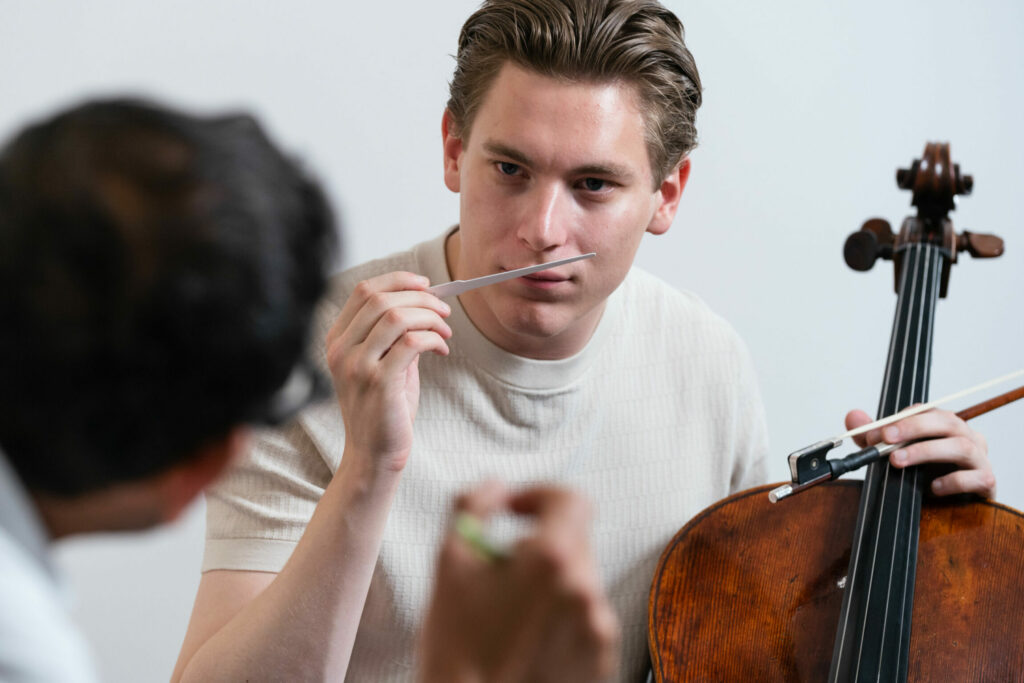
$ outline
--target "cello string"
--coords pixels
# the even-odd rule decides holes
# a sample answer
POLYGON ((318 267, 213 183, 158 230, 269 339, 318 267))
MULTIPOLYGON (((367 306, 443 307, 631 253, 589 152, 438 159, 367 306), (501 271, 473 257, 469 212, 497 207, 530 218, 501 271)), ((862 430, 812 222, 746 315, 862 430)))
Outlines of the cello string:
MULTIPOLYGON (((895 392, 895 406, 906 401, 906 370, 911 361, 910 334, 911 324, 916 312, 919 332, 921 323, 924 279, 922 272, 922 244, 913 244, 908 249, 908 258, 912 263, 904 264, 911 273, 908 302, 893 334, 902 338, 902 342, 895 392)), ((867 634, 867 625, 879 560, 882 523, 888 513, 890 470, 890 465, 886 462, 878 469, 882 480, 874 541, 870 551, 870 569, 864 607, 864 616, 859 635, 858 655, 854 679, 858 677, 863 658, 863 651, 867 634)), ((895 552, 895 540, 890 554, 889 575, 885 586, 887 607, 890 600, 892 585, 893 559, 895 552)), ((898 502, 902 500, 905 471, 902 471, 899 488, 896 493, 898 502)), ((888 625, 888 608, 883 612, 882 631, 883 635, 888 625)), ((876 670, 880 669, 882 653, 879 649, 879 663, 876 670)), ((897 504, 897 522, 901 507, 897 504)), ((912 383, 909 389, 912 397, 914 387, 912 383)), ((890 374, 886 383, 894 376, 890 374)), ((886 410, 884 404, 880 410, 886 410)))
MULTIPOLYGON (((908 395, 904 396, 898 405, 927 399, 929 379, 927 370, 930 348, 930 329, 936 301, 935 275, 938 271, 938 257, 936 249, 920 245, 918 250, 925 253, 920 278, 921 288, 917 311, 917 332, 914 337, 913 365, 908 395)), ((885 640, 895 576, 897 556, 901 531, 912 537, 911 520, 909 513, 913 511, 918 474, 917 467, 910 472, 905 468, 900 471, 898 496, 896 504, 896 523, 892 541, 888 589, 886 596, 882 636, 885 640), (903 502, 905 495, 910 495, 909 505, 903 502), (898 522, 906 515, 902 522, 905 529, 898 522)), ((910 573, 909 558, 909 542, 899 567, 902 571, 900 584, 902 588, 900 617, 905 614, 910 573)), ((881 675, 884 650, 880 647, 878 669, 881 675)), ((901 643, 905 629, 899 629, 901 643)))
MULTIPOLYGON (((915 291, 912 298, 911 316, 916 312, 916 331, 913 350, 909 349, 910 327, 903 332, 908 345, 901 371, 901 379, 896 406, 926 398, 928 380, 925 376, 930 353, 931 327, 937 292, 938 259, 935 249, 921 245, 916 248, 918 259, 915 265, 919 264, 913 284, 915 291), (908 366, 914 366, 910 378, 905 375, 908 366), (904 387, 904 379, 909 380, 909 386, 904 387)), ((906 469, 900 470, 898 488, 896 492, 895 511, 896 519, 892 527, 893 531, 882 623, 881 638, 888 641, 889 616, 897 566, 897 553, 901 532, 912 535, 911 518, 908 514, 915 506, 913 496, 909 501, 910 511, 904 501, 904 496, 916 491, 918 473, 915 467, 909 475, 906 469), (903 525, 909 528, 903 529, 900 525, 901 519, 903 525)), ((909 597, 910 551, 909 546, 899 568, 902 588, 900 617, 906 613, 906 601, 909 597)), ((876 669, 881 677, 886 649, 879 647, 876 669)), ((901 644, 906 633, 905 629, 900 628, 898 636, 901 644)), ((902 659, 899 648, 897 653, 896 672, 902 659)), ((865 610, 865 628, 862 632, 862 639, 866 637, 867 608, 865 610)), ((880 524, 885 515, 883 509, 878 515, 880 524)), ((883 495, 882 502, 883 508, 887 505, 888 498, 883 495)), ((886 474, 892 473, 890 466, 886 463, 886 474)))
MULTIPOLYGON (((924 345, 923 353, 918 353, 918 366, 914 376, 915 385, 919 377, 922 383, 920 391, 911 393, 910 400, 925 402, 930 395, 930 365, 935 312, 938 296, 941 261, 937 248, 927 248, 928 262, 931 267, 925 269, 925 275, 931 274, 927 289, 922 293, 921 312, 916 340, 924 345)), ((911 597, 910 582, 913 568, 911 564, 912 544, 908 543, 902 565, 902 599, 900 617, 907 615, 908 601, 911 597)), ((905 489, 902 484, 909 475, 911 497, 909 508, 901 504, 898 512, 914 512, 920 504, 920 494, 918 490, 920 473, 918 467, 908 474, 905 468, 901 472, 901 499, 905 489)), ((900 670, 904 649, 904 639, 908 633, 907 628, 900 628, 895 672, 900 670)), ((907 527, 908 541, 914 534, 912 514, 904 523, 907 527)), ((893 554, 895 563, 896 540, 894 536, 893 554)), ((886 611, 888 612, 890 600, 886 600, 886 611)))
MULTIPOLYGON (((912 601, 913 597, 912 582, 916 582, 916 561, 922 494, 920 490, 922 473, 920 468, 914 467, 912 472, 913 508, 914 515, 909 522, 913 527, 910 532, 914 540, 912 547, 908 545, 908 553, 904 566, 903 608, 901 613, 911 624, 912 616, 912 601)), ((930 397, 931 361, 934 337, 935 317, 938 299, 941 292, 941 275, 944 265, 940 250, 934 246, 931 250, 936 262, 931 271, 932 281, 928 301, 929 321, 926 329, 927 337, 925 349, 926 356, 919 374, 923 377, 924 385, 921 398, 923 402, 930 397)), ((904 655, 909 656, 909 628, 900 628, 900 645, 897 651, 897 671, 903 671, 903 663, 904 655)), ((909 660, 905 663, 909 668, 909 660)))
MULTIPOLYGON (((932 251, 916 243, 913 248, 915 258, 911 297, 906 326, 903 331, 904 351, 899 376, 895 407, 913 402, 918 392, 917 382, 919 374, 921 333, 927 306, 927 284, 926 275, 931 264, 932 251), (916 324, 916 332, 911 339, 914 321, 916 324), (908 366, 913 370, 907 377, 908 366)), ((894 505, 896 518, 892 526, 892 545, 889 551, 888 574, 885 585, 885 597, 881 632, 883 640, 889 627, 889 610, 892 599, 901 516, 904 511, 903 499, 907 489, 907 472, 904 468, 899 473, 894 505)), ((892 474, 891 466, 886 461, 884 469, 886 474, 878 517, 879 529, 886 518, 890 499, 886 494, 892 474)), ((880 646, 876 668, 880 676, 885 651, 880 646)), ((874 559, 878 560, 881 532, 875 538, 874 559)), ((867 637, 866 625, 868 613, 865 609, 865 627, 862 631, 862 639, 867 637)), ((873 564, 872 575, 876 571, 873 564)))
MULTIPOLYGON (((833 666, 835 675, 833 681, 838 681, 852 612, 850 608, 859 574, 858 570, 861 559, 861 549, 866 525, 863 520, 857 526, 852 563, 847 577, 848 583, 844 596, 843 613, 843 621, 838 637, 838 645, 833 666)), ((907 290, 910 268, 906 266, 903 270, 898 291, 897 307, 886 367, 879 407, 879 412, 883 412, 891 387, 892 369, 895 357, 901 322, 908 303, 904 295, 907 290)), ((882 467, 868 467, 865 485, 868 486, 865 501, 865 509, 871 509, 871 494, 878 489, 878 479, 884 472, 882 467)))
MULTIPOLYGON (((910 280, 910 292, 906 315, 900 329, 903 345, 897 378, 895 401, 896 407, 906 402, 905 391, 906 370, 911 356, 910 340, 911 322, 915 313, 920 311, 921 303, 919 299, 922 263, 920 246, 916 244, 910 248, 913 260, 912 276, 910 280)), ((861 640, 860 649, 862 653, 867 634, 867 624, 873 591, 879 557, 881 551, 880 544, 882 523, 886 519, 889 500, 888 487, 891 477, 891 469, 888 462, 881 469, 883 476, 882 487, 877 515, 877 525, 871 557, 870 579, 864 611, 864 620, 860 633, 861 640)), ((895 548, 895 544, 890 552, 889 573, 885 587, 887 607, 891 595, 895 548)), ((888 625, 888 609, 883 610, 882 633, 884 634, 888 625)), ((898 500, 902 499, 903 487, 902 476, 897 493, 898 500)), ((879 670, 881 666, 882 649, 879 649, 879 659, 875 669, 879 670)), ((863 661, 863 657, 858 657, 857 674, 863 661)), ((897 504, 897 529, 900 506, 897 504)), ((918 313, 918 325, 921 317, 918 313)), ((913 385, 909 391, 913 393, 913 385)))

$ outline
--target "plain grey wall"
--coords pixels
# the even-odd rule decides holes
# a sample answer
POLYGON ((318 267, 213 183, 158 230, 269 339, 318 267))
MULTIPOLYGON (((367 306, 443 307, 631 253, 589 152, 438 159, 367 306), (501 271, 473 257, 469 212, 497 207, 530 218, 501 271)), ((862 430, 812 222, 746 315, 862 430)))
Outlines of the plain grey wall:
MULTIPOLYGON (((739 329, 755 356, 771 428, 774 480, 784 479, 787 452, 838 431, 847 408, 876 406, 893 312, 892 265, 883 262, 868 274, 852 273, 841 260, 845 236, 872 215, 897 224, 910 212, 909 194, 896 190, 893 171, 921 153, 926 140, 952 141, 954 157, 975 179, 975 191, 952 217, 957 228, 1002 234, 1008 245, 1004 258, 980 263, 967 257, 954 269, 949 296, 939 309, 934 349, 933 398, 1021 366, 1023 329, 1018 299, 1023 287, 1018 123, 1023 119, 1024 5, 1010 0, 881 2, 669 0, 683 21, 707 91, 698 119, 701 142, 679 216, 667 235, 646 238, 639 264, 678 286, 696 291, 739 329)), ((29 119, 87 96, 128 92, 150 95, 201 111, 254 110, 276 137, 302 156, 324 179, 346 224, 346 264, 360 262, 432 236, 457 220, 457 200, 441 184, 440 120, 459 28, 477 0, 377 3, 193 0, 170 2, 0 0, 0 132, 5 137, 29 119)), ((198 577, 204 522, 199 504, 179 525, 142 536, 100 538, 66 543, 59 554, 78 599, 76 612, 95 648, 103 676, 108 681, 160 681, 168 677, 185 627, 198 577)), ((1022 406, 1013 406, 976 421, 988 437, 1003 502, 1024 509, 1024 468, 1017 443, 1022 406)))

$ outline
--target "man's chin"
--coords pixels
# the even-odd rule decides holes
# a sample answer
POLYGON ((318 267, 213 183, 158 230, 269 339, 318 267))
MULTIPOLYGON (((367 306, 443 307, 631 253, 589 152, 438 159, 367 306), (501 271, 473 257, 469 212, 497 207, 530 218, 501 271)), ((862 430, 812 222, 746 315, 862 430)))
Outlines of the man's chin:
POLYGON ((502 326, 510 335, 538 341, 550 340, 560 335, 571 325, 571 318, 563 312, 552 310, 554 307, 550 305, 534 305, 525 307, 519 306, 499 318, 502 326))
POLYGON ((573 324, 581 322, 563 313, 560 315, 548 310, 545 315, 539 315, 533 310, 530 315, 510 315, 501 317, 500 320, 506 339, 499 345, 512 353, 526 357, 545 360, 553 360, 565 358, 575 354, 584 346, 589 335, 589 330, 582 339, 575 339, 573 324))

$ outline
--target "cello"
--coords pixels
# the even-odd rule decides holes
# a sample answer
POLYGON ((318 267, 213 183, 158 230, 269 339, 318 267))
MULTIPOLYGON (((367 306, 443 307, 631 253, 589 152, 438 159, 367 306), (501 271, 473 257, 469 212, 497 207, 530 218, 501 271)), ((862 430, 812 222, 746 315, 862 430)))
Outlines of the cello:
MULTIPOLYGON (((798 499, 774 505, 768 500, 773 484, 737 493, 702 511, 676 534, 659 559, 650 591, 648 637, 654 681, 995 681, 1024 680, 1024 515, 1015 509, 974 496, 926 497, 937 466, 893 468, 883 459, 869 465, 864 481, 833 481, 806 491, 798 499)), ((896 174, 899 188, 912 190, 917 215, 905 219, 897 236, 883 219, 871 219, 848 239, 843 253, 850 267, 867 271, 879 257, 894 261, 897 304, 878 412, 883 417, 928 399, 933 324, 937 300, 946 295, 951 267, 963 250, 975 257, 1000 256, 1003 242, 996 236, 954 232, 949 215, 956 194, 969 194, 974 183, 951 160, 948 144, 927 143, 923 157, 896 174)), ((824 460, 808 457, 804 465, 818 467, 824 460)))

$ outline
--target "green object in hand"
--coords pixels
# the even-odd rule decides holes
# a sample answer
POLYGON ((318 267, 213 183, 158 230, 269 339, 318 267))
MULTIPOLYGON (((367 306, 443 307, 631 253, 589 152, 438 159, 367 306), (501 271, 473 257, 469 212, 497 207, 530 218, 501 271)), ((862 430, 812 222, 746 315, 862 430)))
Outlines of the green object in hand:
POLYGON ((488 538, 482 521, 473 514, 466 512, 459 512, 455 519, 455 531, 476 553, 483 560, 493 562, 505 557, 506 553, 500 549, 488 538))

